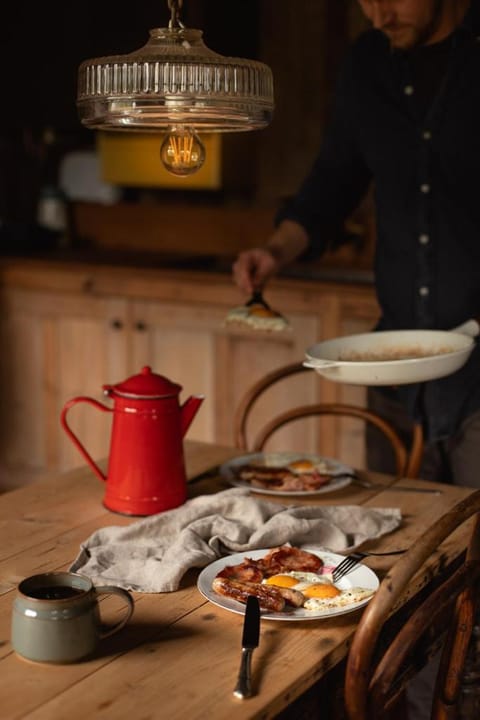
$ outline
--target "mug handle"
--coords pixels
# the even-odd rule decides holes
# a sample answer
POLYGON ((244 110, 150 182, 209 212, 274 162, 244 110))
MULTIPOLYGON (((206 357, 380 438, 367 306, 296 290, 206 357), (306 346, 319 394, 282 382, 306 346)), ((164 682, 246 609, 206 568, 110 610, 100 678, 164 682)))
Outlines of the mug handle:
POLYGON ((105 594, 115 594, 123 598, 127 603, 125 614, 118 623, 115 624, 104 631, 99 631, 99 637, 102 639, 112 635, 124 627, 132 616, 134 608, 134 602, 130 593, 124 589, 114 586, 99 586, 94 588, 96 595, 105 594))

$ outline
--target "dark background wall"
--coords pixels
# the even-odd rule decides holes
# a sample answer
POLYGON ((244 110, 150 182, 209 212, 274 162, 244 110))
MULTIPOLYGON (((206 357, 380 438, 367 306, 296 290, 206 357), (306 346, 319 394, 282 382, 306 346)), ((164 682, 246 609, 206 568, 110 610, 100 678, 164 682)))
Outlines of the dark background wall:
MULTIPOLYGON (((225 136, 222 201, 270 204, 293 192, 310 162, 328 121, 329 101, 338 65, 349 41, 364 27, 355 0, 185 0, 181 16, 186 26, 203 29, 206 45, 221 54, 259 59, 270 65, 274 74, 276 106, 274 120, 268 129, 258 132, 225 136)), ((42 137, 46 127, 54 128, 57 140, 57 151, 60 155, 70 149, 93 145, 95 134, 80 127, 75 104, 77 68, 81 61, 89 57, 128 52, 146 44, 149 28, 168 25, 169 12, 166 0, 138 1, 133 7, 109 0, 85 0, 81 3, 51 2, 24 5, 11 3, 0 24, 0 60, 2 91, 2 111, 0 118, 0 213, 29 218, 35 213, 36 194, 42 171, 42 137)))

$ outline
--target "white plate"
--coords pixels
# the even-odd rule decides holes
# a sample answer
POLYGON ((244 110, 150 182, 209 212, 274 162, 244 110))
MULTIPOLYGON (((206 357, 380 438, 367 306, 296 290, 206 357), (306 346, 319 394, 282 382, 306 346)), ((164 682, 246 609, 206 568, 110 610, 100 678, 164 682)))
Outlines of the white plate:
POLYGON ((235 469, 243 465, 258 462, 271 467, 282 467, 291 462, 302 459, 306 459, 316 463, 323 462, 327 464, 329 473, 354 473, 352 468, 334 459, 319 456, 306 453, 302 454, 289 452, 277 453, 254 453, 234 458, 224 463, 219 470, 221 477, 235 487, 247 488, 252 492, 270 495, 285 496, 301 496, 322 494, 332 492, 340 489, 351 483, 351 478, 332 478, 329 483, 315 490, 297 490, 293 491, 269 489, 254 486, 250 483, 237 478, 235 474, 235 469))
MULTIPOLYGON (((271 549, 260 549, 228 556, 215 561, 203 569, 198 578, 197 583, 198 590, 208 600, 214 604, 229 611, 240 614, 245 614, 245 605, 232 599, 219 595, 212 590, 212 583, 218 572, 226 566, 239 564, 246 558, 259 559, 268 553, 271 549)), ((370 601, 371 597, 344 607, 321 610, 310 611, 303 608, 298 608, 287 611, 274 613, 262 610, 262 618, 268 620, 295 621, 316 620, 340 615, 352 612, 364 606, 370 601)), ((342 578, 336 585, 340 590, 345 590, 355 587, 360 587, 376 591, 379 586, 379 580, 376 574, 365 565, 360 565, 342 578)), ((345 556, 317 548, 304 546, 301 548, 312 552, 321 558, 327 567, 335 567, 345 556)))

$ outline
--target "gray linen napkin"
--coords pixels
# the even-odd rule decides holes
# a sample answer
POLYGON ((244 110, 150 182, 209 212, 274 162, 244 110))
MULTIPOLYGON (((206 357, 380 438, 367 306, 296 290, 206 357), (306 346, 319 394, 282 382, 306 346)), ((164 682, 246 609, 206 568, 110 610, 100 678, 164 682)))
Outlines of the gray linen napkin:
POLYGON ((200 496, 190 500, 178 508, 142 519, 126 527, 113 526, 96 530, 81 546, 81 550, 69 570, 89 576, 95 584, 109 584, 140 592, 151 593, 175 591, 188 568, 202 568, 219 558, 228 554, 272 547, 288 543, 293 545, 316 544, 337 552, 394 530, 401 523, 401 514, 398 508, 379 509, 356 506, 287 506, 255 499, 246 488, 234 488, 209 496, 200 496))

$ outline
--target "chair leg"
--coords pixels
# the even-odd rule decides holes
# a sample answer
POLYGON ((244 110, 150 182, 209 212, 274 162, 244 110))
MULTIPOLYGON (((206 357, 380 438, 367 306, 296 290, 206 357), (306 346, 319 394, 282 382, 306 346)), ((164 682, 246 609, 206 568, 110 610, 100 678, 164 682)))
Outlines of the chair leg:
POLYGON ((423 429, 421 423, 415 423, 413 427, 413 434, 409 457, 405 473, 407 478, 418 478, 422 460, 424 445, 423 429))
POLYGON ((459 720, 468 720, 480 718, 480 622, 477 610, 476 624, 474 627, 468 650, 460 691, 459 704, 459 720))
MULTIPOLYGON (((460 717, 459 705, 467 655, 473 638, 472 634, 476 607, 476 595, 478 591, 476 586, 469 586, 462 592, 457 601, 456 613, 449 631, 442 655, 435 691, 432 712, 432 720, 455 720, 460 717)), ((473 718, 467 718, 464 720, 476 720, 473 718)))

